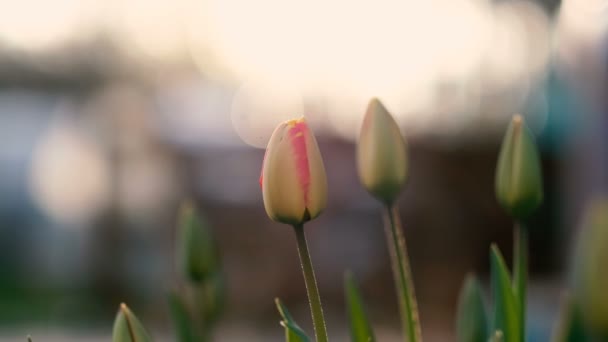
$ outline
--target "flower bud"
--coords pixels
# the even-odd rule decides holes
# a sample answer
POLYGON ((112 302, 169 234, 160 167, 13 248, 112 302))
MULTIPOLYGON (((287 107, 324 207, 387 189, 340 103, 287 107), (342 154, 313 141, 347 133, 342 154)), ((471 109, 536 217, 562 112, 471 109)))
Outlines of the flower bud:
POLYGON ((318 216, 326 206, 327 196, 327 181, 323 161, 315 138, 308 126, 304 118, 283 122, 277 127, 270 138, 264 159, 260 180, 266 212, 271 219, 278 222, 295 225, 301 224, 318 216))
POLYGON ((542 202, 543 194, 541 168, 538 151, 532 134, 525 124, 521 115, 515 115, 512 120, 503 139, 496 170, 495 187, 497 199, 507 212, 515 218, 522 219, 530 215, 542 202))
POLYGON ((369 103, 363 122, 357 146, 357 157, 359 178, 366 189, 374 196, 385 203, 390 204, 396 200, 407 179, 407 148, 406 143, 395 120, 378 99, 374 98, 369 103))
POLYGON ((115 320, 113 328, 113 342, 150 342, 151 338, 141 323, 126 305, 127 304, 122 303, 115 320))
POLYGON ((594 201, 587 209, 582 224, 574 261, 573 283, 574 287, 574 299, 580 310, 584 324, 594 335, 608 338, 608 274, 607 270, 608 260, 608 200, 603 199, 594 201))
POLYGON ((198 283, 202 281, 218 268, 218 260, 217 251, 209 227, 203 218, 196 210, 192 203, 186 202, 182 206, 178 220, 177 252, 178 258, 178 267, 187 278, 189 280, 193 282, 198 283))

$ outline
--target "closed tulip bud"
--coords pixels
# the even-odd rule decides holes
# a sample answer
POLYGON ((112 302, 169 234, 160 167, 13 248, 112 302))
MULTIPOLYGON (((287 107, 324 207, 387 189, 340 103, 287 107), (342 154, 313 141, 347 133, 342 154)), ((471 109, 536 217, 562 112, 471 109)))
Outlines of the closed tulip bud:
POLYGON ((521 115, 515 115, 512 120, 503 139, 496 170, 495 187, 497 199, 507 212, 515 218, 522 219, 530 215, 542 203, 543 193, 541 169, 538 151, 532 134, 525 124, 521 115))
POLYGON ((260 181, 262 189, 265 208, 269 217, 278 222, 294 225, 299 225, 318 216, 326 206, 327 196, 327 181, 323 161, 315 138, 304 118, 283 122, 277 127, 270 138, 264 159, 260 181))
POLYGON ((585 214, 581 228, 574 263, 573 281, 574 287, 573 295, 578 306, 585 326, 596 335, 608 339, 608 272, 606 272, 608 263, 608 200, 603 199, 592 203, 588 208, 585 214))
POLYGON ((127 304, 122 303, 115 320, 113 330, 113 342, 148 342, 152 341, 149 335, 141 323, 126 305, 127 304))
POLYGON ((394 202, 404 186, 407 179, 407 148, 406 143, 395 120, 378 99, 374 98, 369 103, 363 122, 357 146, 357 157, 359 178, 366 189, 375 197, 387 204, 394 202))
POLYGON ((192 203, 187 202, 182 205, 178 222, 177 250, 179 267, 184 275, 192 282, 197 283, 202 281, 218 268, 218 260, 217 251, 210 230, 202 216, 198 213, 192 203))

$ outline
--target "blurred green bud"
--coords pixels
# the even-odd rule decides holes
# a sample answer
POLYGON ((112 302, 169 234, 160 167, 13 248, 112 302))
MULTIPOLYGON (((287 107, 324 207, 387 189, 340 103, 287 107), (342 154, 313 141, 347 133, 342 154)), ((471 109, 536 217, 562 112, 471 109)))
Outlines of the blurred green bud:
POLYGON ((475 276, 468 274, 460 292, 458 305, 456 329, 457 329, 457 341, 462 342, 486 342, 488 334, 488 326, 487 315, 482 293, 481 288, 475 276))
POLYGON ((407 148, 406 143, 395 120, 383 105, 377 98, 373 98, 369 104, 363 121, 357 146, 357 161, 359 178, 364 187, 375 197, 387 204, 394 202, 404 186, 408 175, 407 148))
POLYGON ((177 242, 178 266, 186 277, 192 282, 199 283, 202 281, 218 268, 218 257, 212 235, 207 224, 195 208, 191 202, 185 202, 182 206, 179 217, 177 242))
POLYGON ((146 330, 138 319, 131 311, 126 304, 122 303, 115 320, 113 330, 113 342, 148 342, 152 340, 146 330))
POLYGON ((495 187, 497 199, 509 214, 516 218, 521 219, 530 215, 542 202, 543 194, 541 168, 538 151, 532 134, 525 124, 522 115, 514 115, 503 139, 496 170, 495 187))
POLYGON ((573 296, 580 310, 584 324, 593 333, 608 339, 608 199, 601 199, 593 202, 588 207, 584 216, 582 224, 574 262, 573 282, 574 286, 573 296))

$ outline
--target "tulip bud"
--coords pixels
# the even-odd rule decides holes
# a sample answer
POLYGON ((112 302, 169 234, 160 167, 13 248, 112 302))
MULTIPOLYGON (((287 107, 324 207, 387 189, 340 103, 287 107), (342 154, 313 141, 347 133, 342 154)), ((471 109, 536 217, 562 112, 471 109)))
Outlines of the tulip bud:
POLYGON ((521 115, 515 115, 512 120, 503 139, 496 170, 495 189, 497 198, 506 211, 515 218, 522 219, 530 215, 541 204, 543 196, 541 168, 537 148, 532 134, 525 124, 521 115))
POLYGON ((583 221, 574 261, 573 283, 574 287, 573 295, 578 306, 585 326, 596 335, 608 339, 608 272, 606 272, 608 263, 608 200, 603 199, 592 203, 587 209, 583 221))
POLYGON ((282 122, 274 131, 269 141, 264 160, 260 182, 262 189, 265 208, 268 215, 272 220, 288 224, 299 225, 318 216, 326 206, 327 196, 327 181, 323 161, 315 138, 308 126, 304 118, 282 122))
POLYGON ((394 202, 405 184, 407 177, 407 166, 406 143, 395 120, 378 99, 374 98, 369 103, 363 122, 357 147, 358 171, 360 179, 365 188, 375 197, 388 204, 394 202))
POLYGON ((115 320, 113 330, 113 342, 150 342, 151 338, 141 323, 126 305, 127 304, 122 303, 115 320))
POLYGON ((182 206, 180 213, 178 225, 177 247, 179 265, 178 266, 189 280, 196 283, 203 281, 208 275, 216 270, 218 266, 218 260, 217 253, 211 233, 206 223, 190 202, 186 202, 182 206))

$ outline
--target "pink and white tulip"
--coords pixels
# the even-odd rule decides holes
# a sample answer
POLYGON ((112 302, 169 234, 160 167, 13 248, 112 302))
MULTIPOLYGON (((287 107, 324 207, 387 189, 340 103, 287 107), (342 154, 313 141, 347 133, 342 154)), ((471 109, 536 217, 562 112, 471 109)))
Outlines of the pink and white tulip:
POLYGON ((260 180, 266 212, 271 219, 285 224, 299 225, 318 216, 326 206, 327 198, 327 181, 323 161, 315 138, 304 118, 282 122, 274 131, 269 141, 264 160, 260 180))

